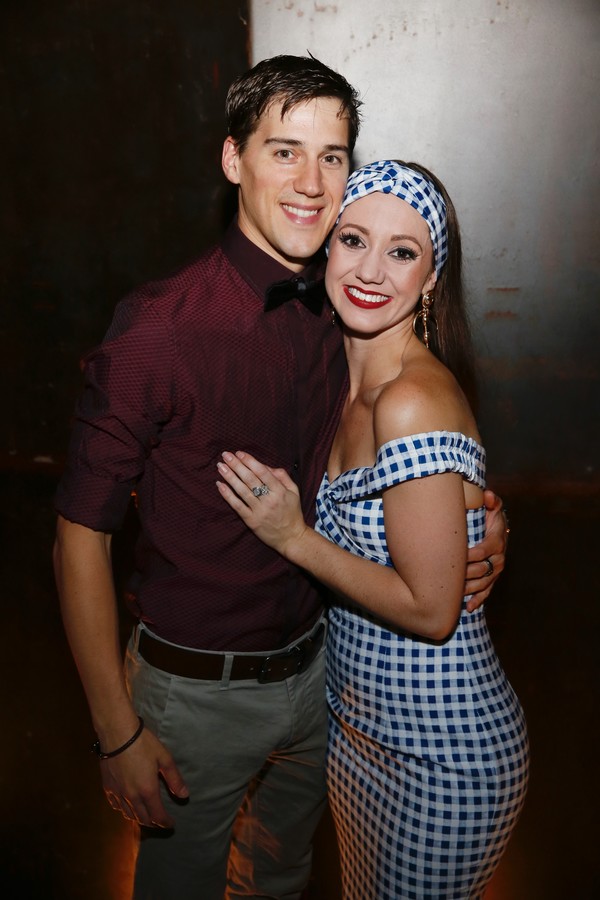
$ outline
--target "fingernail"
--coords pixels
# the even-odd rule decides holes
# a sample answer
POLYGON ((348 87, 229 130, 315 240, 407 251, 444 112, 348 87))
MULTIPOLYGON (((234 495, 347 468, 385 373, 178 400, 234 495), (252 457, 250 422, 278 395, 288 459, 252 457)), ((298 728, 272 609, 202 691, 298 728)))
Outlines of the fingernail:
POLYGON ((233 457, 231 453, 227 451, 226 451, 222 453, 222 457, 226 460, 228 461, 232 459, 233 457))

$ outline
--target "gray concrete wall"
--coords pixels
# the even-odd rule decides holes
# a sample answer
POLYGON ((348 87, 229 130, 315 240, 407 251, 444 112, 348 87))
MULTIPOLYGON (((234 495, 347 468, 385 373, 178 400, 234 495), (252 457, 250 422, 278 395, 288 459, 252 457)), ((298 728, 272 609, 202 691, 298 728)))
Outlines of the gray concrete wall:
POLYGON ((457 206, 464 238, 467 280, 482 381, 481 427, 488 450, 491 482, 515 479, 536 487, 599 486, 598 458, 599 430, 598 372, 599 236, 600 6, 597 0, 341 0, 333 4, 313 0, 251 0, 252 61, 280 53, 313 54, 344 74, 358 87, 365 102, 363 131, 355 154, 357 163, 388 156, 419 160, 441 176, 457 206))

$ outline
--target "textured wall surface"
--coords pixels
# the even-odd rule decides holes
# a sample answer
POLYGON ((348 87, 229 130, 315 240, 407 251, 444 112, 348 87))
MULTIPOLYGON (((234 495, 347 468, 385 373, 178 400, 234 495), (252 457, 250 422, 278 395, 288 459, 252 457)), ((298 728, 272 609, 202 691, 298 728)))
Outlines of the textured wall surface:
POLYGON ((359 89, 365 102, 363 131, 357 149, 357 163, 388 156, 419 160, 441 176, 457 206, 463 233, 472 316, 483 382, 481 422, 492 477, 517 478, 529 484, 600 484, 598 466, 600 404, 598 400, 599 249, 600 151, 600 5, 594 0, 472 0, 407 2, 403 0, 338 0, 337 4, 310 0, 252 0, 252 60, 281 53, 313 54, 344 73, 359 89))
POLYGON ((102 337, 118 299, 136 283, 166 272, 203 248, 221 232, 228 189, 220 168, 220 153, 225 130, 223 111, 225 92, 232 78, 247 65, 247 3, 236 0, 51 0, 6 0, 2 4, 0 35, 0 194, 0 289, 1 293, 0 350, 3 391, 8 414, 0 422, 0 460, 11 467, 30 468, 64 456, 73 404, 79 385, 78 357, 102 337))

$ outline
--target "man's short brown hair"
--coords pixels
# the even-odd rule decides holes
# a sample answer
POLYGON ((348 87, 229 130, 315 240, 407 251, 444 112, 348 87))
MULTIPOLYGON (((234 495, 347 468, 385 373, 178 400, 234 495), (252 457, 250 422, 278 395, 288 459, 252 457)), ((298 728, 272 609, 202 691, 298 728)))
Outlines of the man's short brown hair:
POLYGON ((257 128, 259 119, 273 102, 282 102, 281 118, 296 105, 321 97, 332 97, 340 100, 339 118, 348 118, 349 128, 349 152, 353 151, 360 125, 359 108, 362 104, 356 91, 345 78, 312 56, 304 57, 282 55, 263 60, 234 80, 229 89, 226 101, 226 113, 228 133, 237 144, 239 152, 242 153, 249 138, 257 128))

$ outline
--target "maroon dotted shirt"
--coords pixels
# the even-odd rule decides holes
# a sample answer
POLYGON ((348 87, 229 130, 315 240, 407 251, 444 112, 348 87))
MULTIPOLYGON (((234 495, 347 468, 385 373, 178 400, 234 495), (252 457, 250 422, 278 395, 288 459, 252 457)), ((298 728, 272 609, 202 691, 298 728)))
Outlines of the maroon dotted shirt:
POLYGON ((218 494, 216 464, 223 450, 247 450, 269 465, 283 466, 300 485, 306 519, 314 521, 314 503, 345 394, 346 368, 339 330, 332 326, 327 306, 317 315, 296 299, 265 312, 264 291, 272 282, 292 276, 290 271, 256 247, 233 225, 220 244, 173 276, 138 289, 119 304, 104 342, 85 359, 85 388, 79 401, 67 466, 57 492, 56 509, 65 518, 106 533, 120 527, 135 489, 141 526, 131 593, 135 611, 155 633, 177 644, 210 650, 258 651, 282 647, 307 630, 318 616, 323 602, 313 581, 259 541, 218 494))

